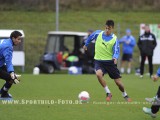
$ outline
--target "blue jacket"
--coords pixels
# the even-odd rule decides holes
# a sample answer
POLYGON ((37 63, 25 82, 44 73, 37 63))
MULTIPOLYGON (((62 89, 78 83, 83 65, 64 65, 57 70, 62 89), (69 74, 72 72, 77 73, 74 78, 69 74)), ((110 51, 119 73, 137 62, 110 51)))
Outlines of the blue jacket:
POLYGON ((0 67, 3 67, 1 66, 6 65, 8 73, 9 72, 15 71, 14 70, 12 62, 13 46, 13 43, 11 39, 1 39, 0 42, 0 67))
POLYGON ((157 71, 157 76, 159 76, 160 78, 160 66, 157 71))
POLYGON ((123 53, 128 54, 133 54, 133 51, 136 44, 135 38, 131 35, 129 36, 124 36, 119 40, 120 41, 118 42, 123 44, 123 53), (131 42, 129 44, 125 44, 127 43, 125 41, 131 42))
MULTIPOLYGON (((102 30, 98 30, 94 32, 93 32, 87 39, 85 43, 85 46, 89 46, 88 45, 91 41, 96 40, 98 36, 102 30)), ((118 40, 117 40, 114 45, 113 48, 113 54, 112 58, 114 58, 118 59, 120 53, 119 44, 118 40)), ((108 41, 109 41, 113 38, 113 34, 112 34, 109 36, 108 36, 103 33, 102 36, 103 40, 108 41)))

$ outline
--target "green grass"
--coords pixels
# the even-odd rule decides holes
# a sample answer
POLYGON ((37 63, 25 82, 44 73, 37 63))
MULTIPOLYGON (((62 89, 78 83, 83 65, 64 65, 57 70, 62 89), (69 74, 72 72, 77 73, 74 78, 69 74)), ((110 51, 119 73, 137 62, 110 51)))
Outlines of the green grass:
MULTIPOLYGON (((136 39, 138 38, 139 34, 139 24, 142 23, 151 23, 158 24, 160 20, 160 13, 158 12, 112 12, 105 10, 101 10, 97 11, 93 10, 88 11, 80 10, 82 11, 79 10, 75 11, 60 11, 59 18, 59 30, 74 31, 81 31, 85 32, 89 29, 97 30, 95 29, 104 29, 104 26, 106 19, 114 19, 115 21, 115 33, 116 33, 118 37, 122 37, 125 33, 125 29, 127 28, 131 28, 132 32, 136 39)), ((32 72, 34 66, 39 63, 40 56, 44 53, 44 50, 48 31, 55 30, 55 12, 43 12, 23 11, 0 11, 0 29, 23 29, 25 33, 25 59, 26 63, 25 72, 30 73, 32 72)), ((137 58, 139 55, 139 51, 137 47, 136 47, 134 55, 134 58, 137 58)), ((133 66, 137 66, 140 64, 136 62, 136 65, 133 66)))
MULTIPOLYGON (((108 103, 105 100, 105 93, 103 89, 98 82, 95 75, 56 75, 58 74, 50 75, 40 75, 36 76, 27 74, 23 74, 22 77, 21 83, 17 85, 13 85, 13 86, 10 92, 13 96, 15 101, 19 101, 19 104, 4 104, 0 100, 0 115, 3 120, 9 120, 13 119, 20 120, 47 120, 45 119, 51 120, 55 119, 56 120, 91 120, 118 120, 116 119, 123 120, 150 120, 151 118, 150 116, 146 115, 142 112, 142 107, 145 106, 150 107, 151 105, 146 103, 144 99, 146 97, 153 97, 156 93, 159 83, 154 83, 150 80, 148 76, 144 76, 141 80, 138 76, 132 75, 124 75, 122 80, 129 95, 133 100, 132 104, 127 104, 122 97, 121 93, 118 89, 113 80, 111 80, 106 74, 105 78, 107 81, 109 87, 112 92, 113 96, 112 101, 108 103), (77 104, 78 94, 84 90, 89 91, 91 98, 88 104, 77 104), (46 100, 54 102, 54 104, 30 104, 35 100, 46 100), (27 101, 31 99, 31 102, 27 101), (28 104, 23 104, 26 102, 28 104), (71 103, 67 103, 70 101, 71 103)), ((160 114, 158 112, 158 116, 157 120, 160 118, 160 114)))

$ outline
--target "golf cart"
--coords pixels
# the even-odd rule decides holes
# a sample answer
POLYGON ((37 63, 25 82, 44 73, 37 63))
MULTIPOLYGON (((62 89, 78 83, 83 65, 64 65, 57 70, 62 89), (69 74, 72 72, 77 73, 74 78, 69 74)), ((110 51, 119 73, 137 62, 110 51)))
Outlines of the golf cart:
POLYGON ((40 64, 36 66, 39 67, 41 73, 50 73, 48 74, 54 73, 55 70, 67 70, 70 66, 74 66, 81 67, 83 63, 83 57, 82 46, 84 41, 83 40, 86 35, 87 37, 87 33, 83 32, 79 32, 63 31, 52 31, 48 32, 47 44, 46 45, 44 54, 42 55, 40 59, 40 64))

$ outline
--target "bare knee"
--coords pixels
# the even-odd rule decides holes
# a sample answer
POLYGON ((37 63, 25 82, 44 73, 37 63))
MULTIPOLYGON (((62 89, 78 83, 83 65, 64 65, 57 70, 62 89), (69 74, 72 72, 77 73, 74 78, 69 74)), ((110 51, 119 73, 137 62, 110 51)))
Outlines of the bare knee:
POLYGON ((97 70, 99 71, 96 71, 96 75, 99 81, 100 80, 103 78, 103 74, 101 70, 97 70))

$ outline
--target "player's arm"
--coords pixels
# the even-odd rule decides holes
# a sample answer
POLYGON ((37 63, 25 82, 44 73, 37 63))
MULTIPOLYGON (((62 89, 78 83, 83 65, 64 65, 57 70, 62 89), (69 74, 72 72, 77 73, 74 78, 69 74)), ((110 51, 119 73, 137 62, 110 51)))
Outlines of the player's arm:
POLYGON ((3 56, 4 56, 7 69, 8 73, 10 73, 10 75, 12 79, 12 81, 16 84, 17 84, 21 81, 17 78, 21 76, 20 75, 16 75, 14 72, 14 68, 12 62, 12 53, 13 53, 12 49, 8 47, 9 48, 6 48, 3 52, 3 56))
POLYGON ((113 47, 113 55, 112 59, 113 59, 115 64, 117 64, 117 61, 120 53, 120 49, 118 40, 117 39, 113 47))
POLYGON ((131 41, 130 41, 129 45, 133 47, 137 44, 136 43, 135 41, 136 41, 134 37, 131 37, 131 41))
POLYGON ((4 56, 7 69, 7 70, 9 73, 14 72, 14 70, 12 62, 12 52, 13 52, 11 48, 7 47, 3 52, 3 56, 4 56))
POLYGON ((156 76, 155 74, 152 78, 154 82, 157 81, 160 76, 160 66, 157 71, 156 76))
POLYGON ((93 32, 87 39, 84 46, 83 47, 84 50, 87 50, 87 46, 89 45, 91 41, 96 40, 97 37, 101 31, 100 30, 96 30, 98 31, 93 32))
POLYGON ((155 35, 153 35, 154 41, 153 40, 153 45, 154 49, 153 47, 154 50, 157 45, 156 39, 155 35))
POLYGON ((125 42, 126 40, 125 36, 122 37, 122 38, 117 41, 120 43, 120 44, 125 42))
POLYGON ((142 44, 141 40, 141 36, 140 35, 137 43, 139 49, 141 50, 142 44))

